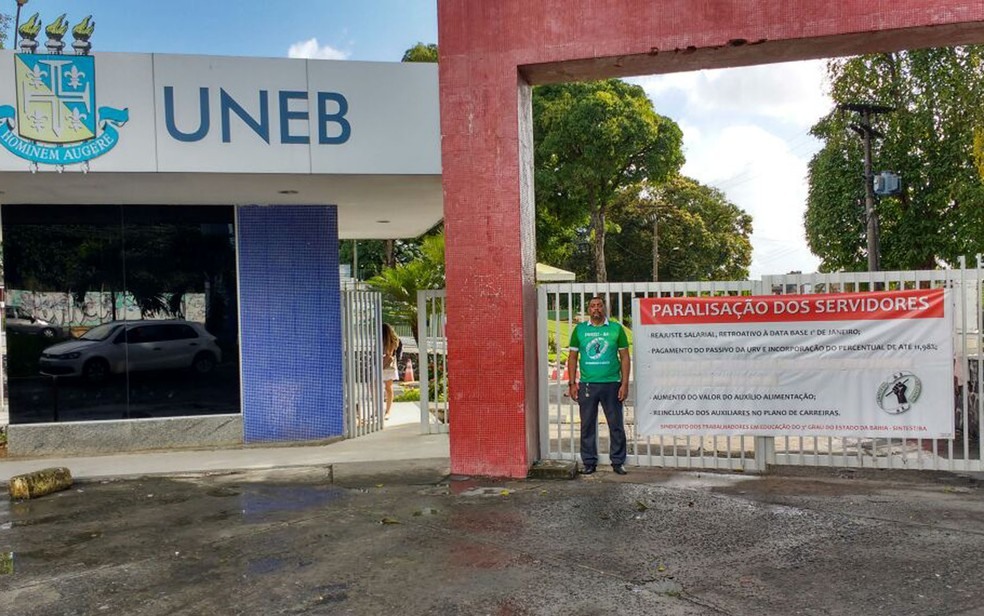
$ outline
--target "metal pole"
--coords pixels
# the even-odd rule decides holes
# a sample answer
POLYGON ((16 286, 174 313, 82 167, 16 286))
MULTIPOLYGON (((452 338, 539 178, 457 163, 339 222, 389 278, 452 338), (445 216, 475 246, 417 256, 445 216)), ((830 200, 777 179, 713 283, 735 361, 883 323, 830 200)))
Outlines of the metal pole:
POLYGON ((871 121, 874 114, 885 113, 896 111, 894 107, 882 105, 859 103, 842 103, 837 105, 838 109, 860 113, 860 124, 850 124, 849 127, 862 137, 863 142, 865 197, 865 213, 868 266, 869 271, 878 271, 880 267, 880 256, 879 224, 878 215, 875 209, 875 199, 873 183, 872 156, 872 137, 884 138, 882 134, 871 126, 871 121))
POLYGON ((864 110, 862 114, 863 139, 864 157, 865 205, 868 264, 868 271, 879 271, 879 256, 880 252, 879 241, 879 226, 878 216, 875 210, 875 204, 873 186, 873 177, 871 148, 870 111, 864 110))
POLYGON ((653 282, 658 282, 659 253, 658 232, 658 216, 656 212, 652 212, 653 232, 653 248, 652 271, 652 278, 653 282))
POLYGON ((355 280, 359 280, 358 271, 358 251, 357 240, 353 240, 353 265, 352 278, 355 280))
POLYGON ((16 10, 15 15, 15 26, 13 40, 13 48, 16 53, 18 43, 19 25, 20 15, 21 11, 22 3, 18 1, 16 10))

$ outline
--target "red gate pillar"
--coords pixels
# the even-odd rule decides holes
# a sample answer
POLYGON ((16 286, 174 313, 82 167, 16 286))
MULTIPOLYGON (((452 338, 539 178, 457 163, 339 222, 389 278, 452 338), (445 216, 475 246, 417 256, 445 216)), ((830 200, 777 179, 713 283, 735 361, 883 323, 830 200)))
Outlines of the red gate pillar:
POLYGON ((516 66, 492 66, 479 62, 450 62, 441 64, 441 80, 455 84, 459 93, 453 105, 442 107, 443 159, 446 242, 446 264, 449 355, 448 375, 451 419, 451 472, 491 476, 525 477, 536 452, 536 419, 535 248, 531 177, 523 180, 528 190, 521 190, 518 96, 516 66))
POLYGON ((538 83, 583 80, 773 62, 984 41, 984 3, 980 0, 896 0, 887 3, 864 0, 609 0, 438 0, 443 174, 446 235, 451 467, 453 473, 524 477, 537 452, 536 305, 534 286, 535 253, 529 89, 523 79, 538 83))

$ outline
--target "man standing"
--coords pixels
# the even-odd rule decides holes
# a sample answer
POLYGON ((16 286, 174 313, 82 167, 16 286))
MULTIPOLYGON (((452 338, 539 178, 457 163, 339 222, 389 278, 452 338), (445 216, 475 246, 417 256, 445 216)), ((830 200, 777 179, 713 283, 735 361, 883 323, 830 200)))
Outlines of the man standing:
POLYGON ((626 442, 623 415, 623 402, 627 396, 630 371, 630 361, 628 339, 622 324, 608 320, 605 300, 598 295, 590 300, 588 307, 589 321, 578 323, 572 331, 568 358, 569 396, 578 401, 581 425, 580 449, 584 475, 594 473, 597 465, 597 421, 599 402, 603 408, 608 425, 610 438, 610 459, 615 473, 625 476, 626 442), (581 377, 579 387, 575 378, 579 364, 581 377))

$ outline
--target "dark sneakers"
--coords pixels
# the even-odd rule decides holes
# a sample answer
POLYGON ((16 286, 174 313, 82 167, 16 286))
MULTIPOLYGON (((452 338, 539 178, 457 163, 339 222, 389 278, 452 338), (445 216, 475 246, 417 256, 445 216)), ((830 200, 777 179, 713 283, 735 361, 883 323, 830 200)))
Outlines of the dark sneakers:
MULTIPOLYGON (((596 473, 596 465, 587 465, 580 470, 580 474, 585 475, 590 475, 596 473)), ((618 464, 612 466, 614 473, 620 475, 627 475, 627 472, 622 464, 618 464)))

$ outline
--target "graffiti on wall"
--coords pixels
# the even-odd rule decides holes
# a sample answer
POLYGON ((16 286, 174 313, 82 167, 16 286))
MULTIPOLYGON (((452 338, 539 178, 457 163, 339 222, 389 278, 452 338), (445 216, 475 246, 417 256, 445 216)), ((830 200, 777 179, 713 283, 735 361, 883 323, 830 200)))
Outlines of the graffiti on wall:
POLYGON ((206 314, 205 293, 190 293, 183 296, 179 315, 172 315, 161 313, 141 313, 132 295, 106 292, 88 292, 82 305, 76 304, 71 294, 62 292, 35 292, 23 290, 7 289, 5 295, 6 306, 18 306, 38 318, 63 327, 90 327, 113 320, 114 306, 117 320, 167 319, 176 317, 204 323, 206 314))

